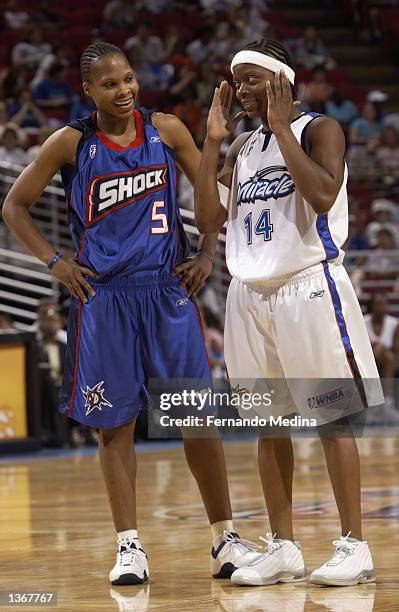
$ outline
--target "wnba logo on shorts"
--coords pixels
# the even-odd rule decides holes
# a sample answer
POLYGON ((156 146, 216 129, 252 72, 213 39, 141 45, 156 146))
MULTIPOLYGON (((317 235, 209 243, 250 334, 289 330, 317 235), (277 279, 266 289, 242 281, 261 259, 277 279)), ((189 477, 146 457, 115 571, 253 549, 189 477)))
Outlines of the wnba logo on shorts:
POLYGON ((90 146, 89 155, 92 160, 95 157, 96 153, 96 145, 94 144, 90 146))
POLYGON ((308 405, 310 409, 312 409, 326 406, 339 401, 344 398, 344 393, 343 388, 339 388, 323 395, 316 396, 308 398, 308 405))

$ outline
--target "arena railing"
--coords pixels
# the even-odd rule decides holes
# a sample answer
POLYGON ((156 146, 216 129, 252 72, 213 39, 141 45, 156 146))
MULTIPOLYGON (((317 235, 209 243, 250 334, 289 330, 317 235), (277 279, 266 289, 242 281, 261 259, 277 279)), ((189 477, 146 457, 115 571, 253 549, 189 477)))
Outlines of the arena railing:
MULTIPOLYGON (((36 310, 40 298, 53 296, 56 300, 58 296, 58 285, 45 267, 35 258, 27 254, 2 221, 0 225, 0 312, 8 313, 21 328, 28 328, 36 320, 36 310)), ((396 277, 399 277, 399 251, 384 251, 384 257, 390 263, 383 270, 385 276, 389 274, 390 278, 378 278, 373 262, 378 255, 376 251, 349 251, 345 258, 345 266, 353 277, 358 296, 361 301, 366 301, 372 291, 385 291, 392 299, 391 312, 399 312, 399 304, 394 303, 397 296, 395 286, 396 277)), ((62 250, 68 255, 73 256, 73 248, 69 233, 64 190, 58 173, 41 195, 31 212, 40 229, 50 242, 62 250)), ((225 262, 225 229, 219 235, 214 268, 210 283, 220 304, 225 302, 230 278, 225 262)), ((23 168, 3 161, 0 165, 0 206, 2 206, 6 195, 23 168)), ((180 207, 184 228, 194 249, 198 246, 199 233, 194 223, 194 212, 180 207)))
MULTIPOLYGON (((1 220, 0 223, 0 312, 7 312, 21 328, 29 327, 36 318, 36 308, 41 297, 51 296, 58 297, 58 286, 45 267, 33 257, 25 253, 22 247, 1 220)), ((60 175, 57 174, 32 208, 30 212, 41 230, 48 240, 67 255, 72 257, 74 252, 69 232, 65 197, 60 175)), ((219 301, 225 300, 230 279, 225 263, 224 253, 225 237, 221 232, 217 249, 211 283, 219 301)), ((16 179, 22 171, 23 167, 0 161, 0 207, 16 179)), ((195 251, 198 247, 199 233, 194 223, 194 212, 180 207, 184 229, 195 251)))

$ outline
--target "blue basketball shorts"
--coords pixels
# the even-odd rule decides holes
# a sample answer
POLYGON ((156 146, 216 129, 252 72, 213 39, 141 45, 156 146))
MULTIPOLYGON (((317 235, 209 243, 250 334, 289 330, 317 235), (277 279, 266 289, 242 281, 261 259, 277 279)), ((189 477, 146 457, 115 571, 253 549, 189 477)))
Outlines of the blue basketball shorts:
POLYGON ((72 297, 68 325, 68 341, 64 374, 59 400, 59 410, 81 423, 97 428, 113 428, 132 421, 148 400, 148 380, 195 379, 204 387, 211 385, 211 376, 200 317, 196 305, 188 296, 185 288, 178 288, 179 278, 168 275, 151 274, 144 277, 117 277, 107 282, 91 282, 96 292, 96 297, 89 297, 86 305, 72 297))

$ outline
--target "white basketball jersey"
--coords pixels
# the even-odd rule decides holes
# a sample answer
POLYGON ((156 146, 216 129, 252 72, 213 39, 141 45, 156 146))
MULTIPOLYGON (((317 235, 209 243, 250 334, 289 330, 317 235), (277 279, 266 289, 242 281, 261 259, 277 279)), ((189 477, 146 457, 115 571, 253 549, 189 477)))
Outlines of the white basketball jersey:
MULTIPOLYGON (((343 183, 333 206, 327 214, 318 215, 297 190, 289 174, 275 136, 260 126, 245 142, 238 155, 233 174, 229 197, 226 245, 226 256, 228 268, 231 275, 243 282, 247 282, 273 278, 293 273, 324 261, 342 262, 344 254, 341 248, 348 235, 348 206, 346 189, 347 175, 346 165, 343 183)), ((292 131, 299 143, 303 145, 305 127, 318 115, 314 113, 303 113, 291 123, 292 131)))

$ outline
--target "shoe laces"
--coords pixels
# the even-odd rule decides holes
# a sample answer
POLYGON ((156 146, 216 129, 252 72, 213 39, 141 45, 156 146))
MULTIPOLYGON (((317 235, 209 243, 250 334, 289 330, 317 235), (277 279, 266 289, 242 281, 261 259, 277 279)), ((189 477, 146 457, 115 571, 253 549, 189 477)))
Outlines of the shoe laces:
POLYGON ((132 565, 134 557, 138 555, 142 551, 136 547, 135 543, 128 540, 122 540, 120 543, 119 555, 120 555, 119 561, 121 566, 132 565))
POLYGON ((253 551, 257 550, 261 548, 261 546, 249 540, 244 539, 240 538, 237 534, 231 532, 225 531, 223 533, 223 538, 227 546, 238 545, 238 548, 241 553, 244 554, 249 551, 253 551))
POLYGON ((353 555, 358 544, 357 542, 352 542, 348 541, 351 531, 345 537, 343 536, 338 540, 334 540, 332 543, 336 548, 335 552, 332 558, 328 563, 328 565, 336 565, 345 559, 350 555, 353 555))
POLYGON ((276 534, 272 535, 271 533, 267 533, 266 538, 260 537, 259 539, 265 543, 266 545, 266 554, 271 554, 282 547, 283 544, 279 541, 276 541, 275 538, 276 534))

